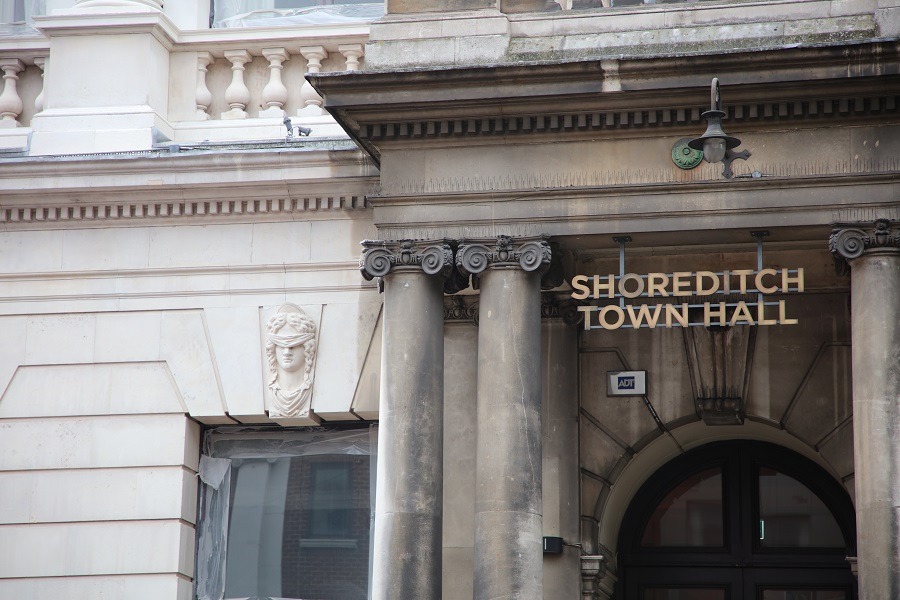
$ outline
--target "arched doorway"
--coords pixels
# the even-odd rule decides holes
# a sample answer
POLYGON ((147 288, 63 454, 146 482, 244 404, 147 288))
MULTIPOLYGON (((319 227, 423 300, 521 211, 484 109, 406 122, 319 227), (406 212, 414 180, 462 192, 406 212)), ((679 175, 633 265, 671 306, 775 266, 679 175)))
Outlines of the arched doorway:
POLYGON ((855 581, 845 557, 855 555, 855 532, 854 511, 849 496, 835 480, 815 463, 783 447, 756 441, 733 441, 708 444, 694 449, 662 467, 640 489, 625 514, 619 538, 619 598, 631 600, 855 600, 855 581))

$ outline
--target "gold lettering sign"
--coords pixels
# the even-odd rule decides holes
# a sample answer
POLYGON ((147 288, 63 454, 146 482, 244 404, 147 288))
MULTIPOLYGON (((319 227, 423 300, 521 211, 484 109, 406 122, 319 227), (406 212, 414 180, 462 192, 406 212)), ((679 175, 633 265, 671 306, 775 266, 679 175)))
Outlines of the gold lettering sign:
POLYGON ((576 276, 571 281, 573 299, 620 300, 617 304, 579 306, 578 310, 583 313, 585 329, 653 328, 662 327, 761 325, 784 325, 797 324, 798 319, 789 317, 785 299, 766 301, 765 296, 776 294, 800 293, 804 291, 804 269, 765 268, 758 271, 743 269, 718 272, 708 271, 640 274, 576 276), (626 304, 625 300, 633 300, 637 298, 691 298, 689 302, 670 301, 657 304, 626 304), (749 302, 745 299, 728 301, 727 294, 756 294, 757 302, 749 302))

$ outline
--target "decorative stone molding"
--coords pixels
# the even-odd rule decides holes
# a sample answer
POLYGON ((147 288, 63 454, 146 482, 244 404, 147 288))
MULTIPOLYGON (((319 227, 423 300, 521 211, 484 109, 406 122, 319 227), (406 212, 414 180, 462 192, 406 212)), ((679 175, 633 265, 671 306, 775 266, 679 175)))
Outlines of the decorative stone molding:
MULTIPOLYGON (((507 175, 483 176, 469 176, 392 180, 377 187, 375 192, 381 197, 398 197, 411 196, 417 199, 425 195, 454 194, 472 192, 513 193, 517 194, 524 190, 555 190, 566 189, 566 193, 571 193, 572 188, 588 188, 667 183, 678 183, 716 181, 721 180, 721 168, 705 163, 692 170, 684 171, 667 168, 662 168, 551 172, 547 173, 531 172, 507 175)), ((755 163, 753 170, 759 173, 761 178, 845 177, 851 175, 893 174, 900 169, 900 159, 893 157, 875 159, 839 160, 778 163, 755 163)), ((750 173, 738 174, 737 178, 753 178, 750 173)))
POLYGON ((607 557, 600 555, 586 555, 580 557, 581 563, 582 593, 582 600, 606 600, 610 597, 605 594, 601 588, 601 584, 607 572, 607 557))
POLYGON ((380 241, 367 240, 362 242, 363 250, 359 265, 363 277, 369 281, 377 278, 379 282, 379 289, 382 290, 381 279, 395 269, 419 269, 427 275, 436 275, 443 278, 449 277, 453 268, 453 249, 447 240, 410 240, 380 241))
POLYGON ((479 309, 478 296, 470 296, 455 295, 445 297, 444 302, 444 320, 448 321, 469 322, 477 325, 479 318, 479 309))
MULTIPOLYGON (((627 109, 614 111, 574 112, 554 114, 499 115, 480 118, 372 123, 359 123, 362 137, 376 141, 412 138, 434 138, 495 135, 517 135, 587 131, 609 131, 629 129, 652 129, 702 125, 701 113, 705 109, 695 106, 684 107, 627 109)), ((833 98, 785 100, 733 104, 725 108, 728 113, 726 123, 767 123, 775 121, 822 120, 836 117, 851 118, 894 114, 898 112, 897 95, 889 94, 833 98)))
POLYGON ((254 200, 233 200, 214 202, 144 202, 121 204, 102 204, 46 206, 0 206, 0 223, 36 223, 82 221, 129 221, 135 219, 156 219, 206 217, 222 218, 269 214, 275 215, 307 212, 360 210, 368 207, 365 196, 311 196, 290 199, 254 200))
POLYGON ((861 223, 833 223, 829 242, 829 248, 834 258, 836 271, 841 275, 845 275, 849 273, 852 261, 868 251, 876 249, 889 249, 900 250, 900 221, 888 219, 876 219, 873 224, 861 223))
POLYGON ((696 410, 698 415, 706 425, 740 425, 744 423, 747 395, 752 367, 757 327, 683 327, 683 334, 696 410))
POLYGON ((292 304, 284 304, 267 321, 265 335, 265 348, 268 370, 267 378, 268 400, 268 409, 270 417, 309 417, 317 347, 317 329, 315 323, 298 307, 292 304))
POLYGON ((491 240, 462 240, 456 254, 456 266, 463 275, 472 277, 473 287, 478 288, 477 276, 489 268, 512 268, 521 269, 526 272, 536 272, 542 275, 550 269, 552 255, 551 248, 545 236, 514 238, 503 234, 491 240))
POLYGON ((565 295, 549 293, 542 294, 541 311, 541 315, 542 319, 560 319, 565 323, 569 325, 575 325, 579 323, 583 320, 584 316, 583 312, 578 311, 577 307, 584 303, 581 301, 575 300, 565 295))

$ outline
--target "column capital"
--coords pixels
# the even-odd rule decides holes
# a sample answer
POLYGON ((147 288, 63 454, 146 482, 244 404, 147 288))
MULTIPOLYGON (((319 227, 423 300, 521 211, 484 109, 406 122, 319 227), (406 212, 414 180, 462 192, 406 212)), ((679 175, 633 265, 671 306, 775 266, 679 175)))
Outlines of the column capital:
POLYGON ((453 250, 447 240, 414 240, 408 239, 396 241, 381 241, 367 240, 362 242, 363 250, 360 260, 360 271, 366 280, 384 277, 394 269, 418 269, 428 275, 437 275, 443 278, 449 277, 453 267, 453 250))
POLYGON ((504 235, 500 235, 495 238, 462 240, 456 254, 456 265, 464 274, 476 276, 489 268, 518 268, 528 272, 544 273, 550 268, 551 258, 551 248, 546 236, 520 237, 515 238, 504 235))
POLYGON ((837 272, 843 275, 849 272, 850 262, 869 251, 877 249, 892 249, 900 251, 900 221, 888 219, 877 219, 873 222, 833 223, 832 230, 829 240, 829 248, 833 256, 837 272))

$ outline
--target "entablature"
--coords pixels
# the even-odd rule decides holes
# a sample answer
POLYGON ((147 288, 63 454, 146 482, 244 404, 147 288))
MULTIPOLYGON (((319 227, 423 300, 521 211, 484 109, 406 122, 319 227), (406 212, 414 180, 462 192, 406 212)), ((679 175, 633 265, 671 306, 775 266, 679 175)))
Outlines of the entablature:
POLYGON ((878 42, 856 45, 788 49, 709 56, 682 56, 603 60, 568 63, 536 63, 511 66, 401 70, 393 72, 332 73, 309 75, 309 79, 325 99, 325 107, 378 163, 383 151, 400 144, 406 147, 424 145, 433 140, 465 139, 467 143, 492 143, 495 137, 563 136, 595 139, 622 135, 622 131, 696 130, 707 105, 709 79, 721 75, 726 93, 727 122, 743 130, 817 126, 827 121, 827 125, 900 121, 900 43, 878 42))
POLYGON ((269 148, 217 151, 183 148, 181 153, 158 151, 46 159, 28 158, 5 160, 0 177, 0 230, 46 228, 107 227, 115 225, 167 225, 175 221, 202 224, 206 222, 314 219, 329 214, 364 211, 370 207, 366 198, 377 185, 377 171, 364 154, 347 142, 319 144, 318 148, 269 148))

